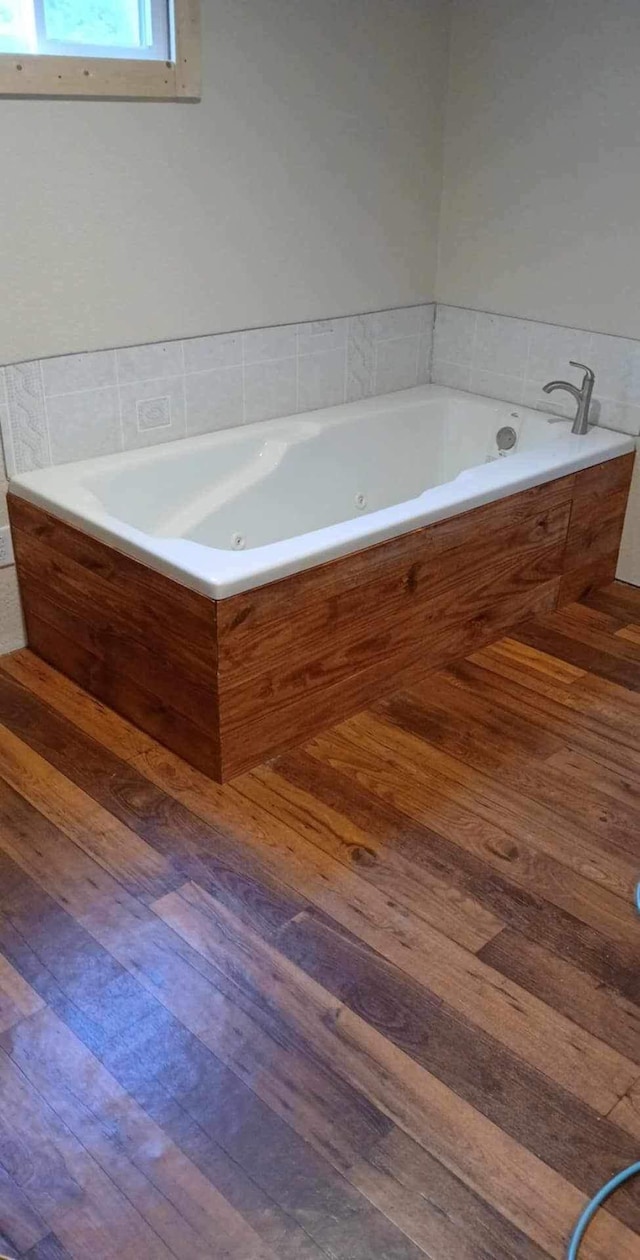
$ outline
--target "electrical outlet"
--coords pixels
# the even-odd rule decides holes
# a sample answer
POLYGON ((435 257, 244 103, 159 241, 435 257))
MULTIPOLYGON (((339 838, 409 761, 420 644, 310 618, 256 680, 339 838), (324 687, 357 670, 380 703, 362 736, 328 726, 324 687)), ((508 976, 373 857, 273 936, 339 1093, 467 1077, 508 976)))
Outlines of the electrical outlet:
POLYGON ((0 528, 0 568, 12 565, 14 564, 14 555, 10 527, 7 525, 0 528))

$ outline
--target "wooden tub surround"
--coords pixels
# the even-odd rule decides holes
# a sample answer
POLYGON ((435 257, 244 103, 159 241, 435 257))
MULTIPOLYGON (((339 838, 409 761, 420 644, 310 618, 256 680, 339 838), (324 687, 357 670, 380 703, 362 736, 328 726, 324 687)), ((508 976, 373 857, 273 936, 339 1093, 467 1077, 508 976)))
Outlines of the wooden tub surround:
POLYGON ((202 771, 221 783, 363 708, 372 701, 495 640, 524 619, 553 610, 613 580, 634 458, 632 453, 511 496, 241 594, 213 602, 72 527, 15 495, 9 495, 10 516, 29 645, 35 653, 202 771))

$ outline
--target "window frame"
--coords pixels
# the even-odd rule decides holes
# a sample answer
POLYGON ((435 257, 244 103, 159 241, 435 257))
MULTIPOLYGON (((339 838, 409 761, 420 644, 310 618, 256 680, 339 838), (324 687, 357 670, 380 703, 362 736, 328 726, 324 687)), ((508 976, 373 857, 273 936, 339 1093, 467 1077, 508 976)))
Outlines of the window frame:
POLYGON ((171 0, 171 32, 174 61, 161 61, 148 59, 77 55, 23 54, 8 53, 0 54, 0 97, 60 97, 143 100, 198 101, 201 95, 200 50, 200 0, 171 0))

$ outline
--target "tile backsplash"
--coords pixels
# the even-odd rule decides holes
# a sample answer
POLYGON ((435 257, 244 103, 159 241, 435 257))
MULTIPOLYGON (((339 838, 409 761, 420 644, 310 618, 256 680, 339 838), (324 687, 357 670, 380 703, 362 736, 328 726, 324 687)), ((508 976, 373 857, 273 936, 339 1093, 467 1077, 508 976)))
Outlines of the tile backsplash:
POLYGON ((8 472, 13 473, 146 446, 406 388, 429 380, 434 312, 433 303, 350 317, 213 335, 188 340, 78 354, 0 367, 0 423, 8 472))
POLYGON ((516 318, 437 304, 431 376, 433 382, 564 415, 575 414, 575 403, 569 395, 555 392, 550 396, 543 393, 542 387, 547 381, 558 378, 580 383, 580 370, 569 366, 570 359, 585 363, 594 369, 596 377, 591 416, 601 425, 636 436, 640 434, 640 341, 516 318))
MULTIPOLYGON (((73 355, 0 367, 0 423, 5 463, 0 459, 0 525, 6 523, 7 469, 10 474, 200 434, 433 382, 560 414, 572 414, 575 404, 569 396, 543 394, 542 385, 553 377, 579 382, 579 371, 568 366, 571 359, 588 363, 597 373, 592 413, 600 425, 640 436, 640 341, 444 305, 426 304, 342 318, 206 336, 193 339, 73 355)), ((0 654, 24 643, 15 571, 3 568, 0 572, 0 654)))

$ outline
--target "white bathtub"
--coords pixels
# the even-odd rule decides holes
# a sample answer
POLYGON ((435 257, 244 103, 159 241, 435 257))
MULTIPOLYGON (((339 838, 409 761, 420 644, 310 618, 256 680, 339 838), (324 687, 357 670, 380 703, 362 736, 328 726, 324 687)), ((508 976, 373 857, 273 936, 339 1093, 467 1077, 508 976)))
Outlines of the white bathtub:
POLYGON ((186 585, 218 600, 539 484, 632 451, 635 443, 628 437, 594 426, 586 436, 572 436, 570 422, 529 409, 431 385, 372 399, 140 450, 37 471, 13 478, 11 491, 186 585), (509 453, 498 457, 496 434, 505 425, 516 429, 517 443, 509 453))

